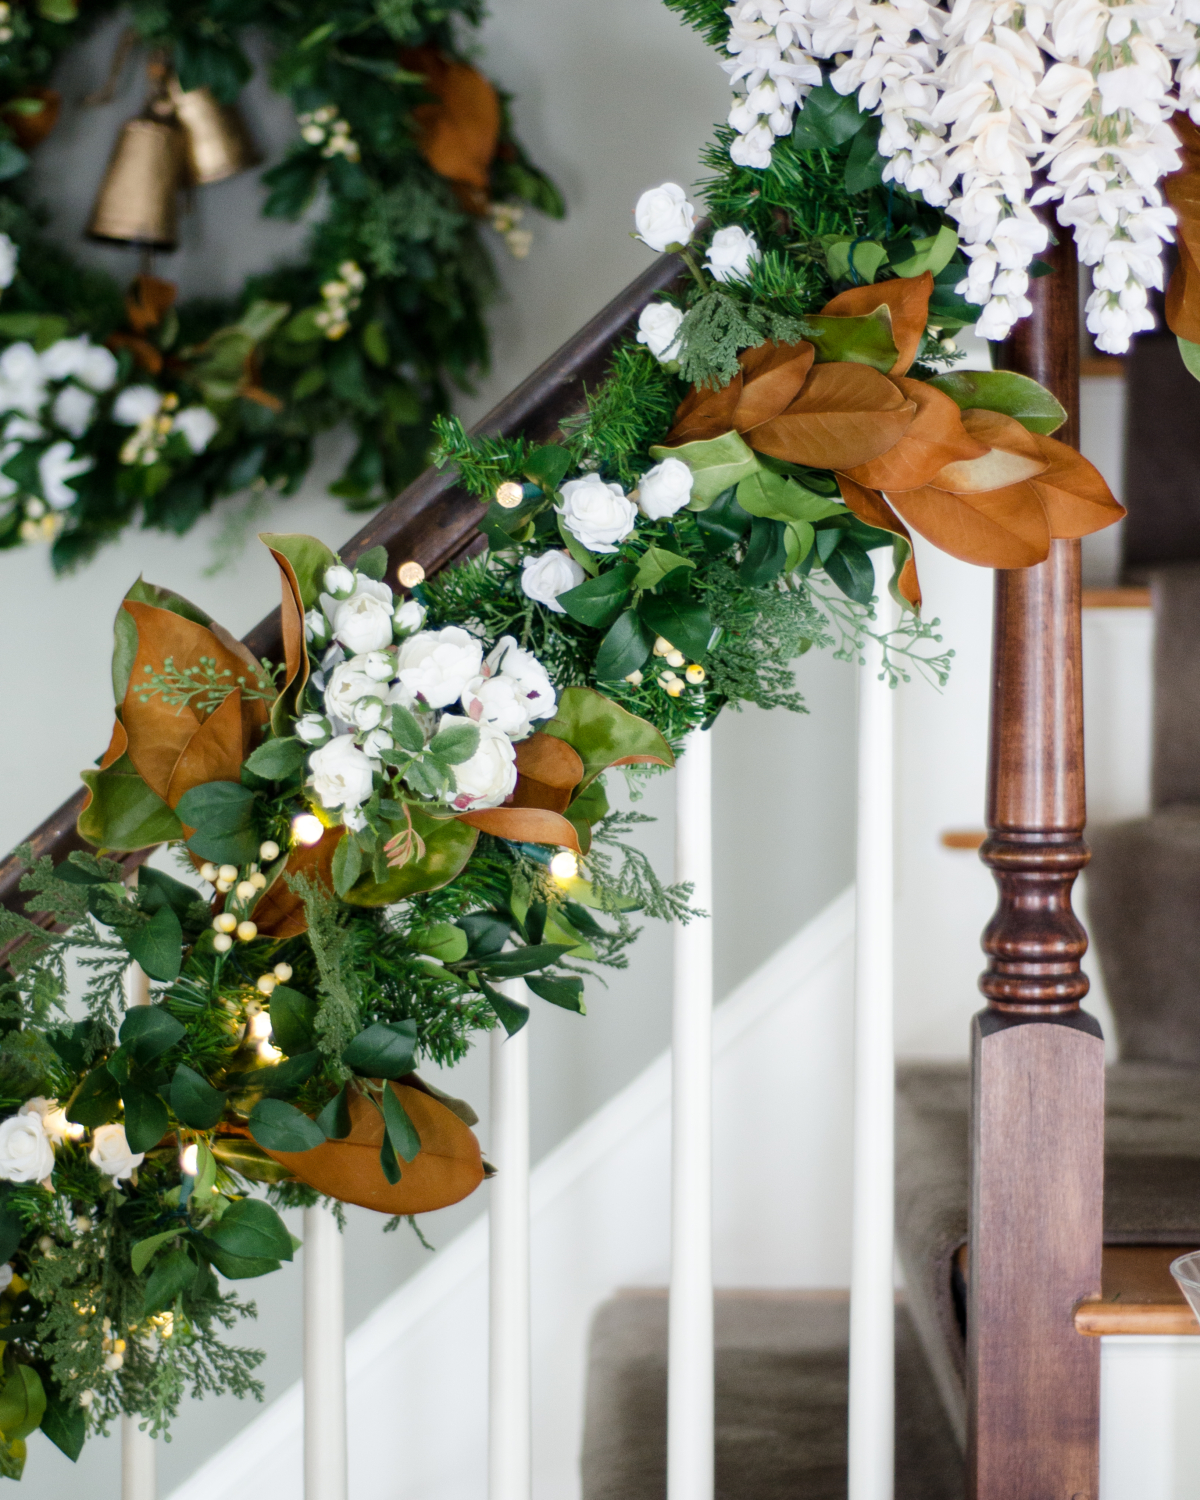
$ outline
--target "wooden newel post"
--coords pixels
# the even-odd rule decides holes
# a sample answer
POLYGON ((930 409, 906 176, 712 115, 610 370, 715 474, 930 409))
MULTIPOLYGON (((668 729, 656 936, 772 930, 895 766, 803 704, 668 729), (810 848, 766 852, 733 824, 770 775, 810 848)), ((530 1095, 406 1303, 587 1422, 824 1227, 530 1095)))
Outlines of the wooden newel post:
MULTIPOLYGON (((979 983, 989 1006, 974 1019, 968 1324, 969 1494, 972 1500, 1096 1500, 1098 1493, 1099 1341, 1076 1334, 1072 1315, 1077 1302, 1100 1291, 1103 1168, 1104 1048, 1099 1024, 1079 1008, 1089 982, 1079 967, 1088 939, 1071 906, 1072 885, 1086 861, 1080 606, 1080 543, 1055 541, 1048 561, 1034 568, 996 572, 987 840, 980 853, 996 878, 1000 902, 982 938, 989 963, 979 983)), ((1069 234, 1048 256, 1056 272, 1031 283, 1034 310, 1003 350, 1004 367, 1029 375, 1053 391, 1071 415, 1058 438, 1077 446, 1079 347, 1076 259, 1069 234)))

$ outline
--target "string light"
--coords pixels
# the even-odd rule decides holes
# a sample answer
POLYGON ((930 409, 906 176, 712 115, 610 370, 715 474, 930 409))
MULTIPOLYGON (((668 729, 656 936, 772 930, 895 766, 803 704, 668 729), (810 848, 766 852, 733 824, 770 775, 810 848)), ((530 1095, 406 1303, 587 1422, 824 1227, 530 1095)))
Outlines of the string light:
POLYGON ((180 1170, 185 1175, 195 1177, 198 1173, 198 1145, 193 1143, 184 1147, 180 1157, 180 1170))
POLYGON ((79 1140, 85 1133, 85 1127, 81 1124, 68 1120, 64 1109, 60 1107, 48 1112, 45 1118, 45 1128, 49 1134, 63 1137, 75 1141, 79 1140))
POLYGON ((512 481, 505 481, 498 486, 495 493, 496 502, 504 509, 515 509, 521 504, 524 497, 523 486, 512 481))
POLYGON ((292 821, 292 830, 294 838, 300 843, 307 845, 312 845, 318 843, 324 835, 325 829, 320 819, 311 813, 304 813, 296 816, 292 821))
POLYGON ((268 1064, 277 1062, 283 1055, 282 1051, 272 1045, 266 1040, 261 1040, 257 1048, 257 1054, 261 1061, 268 1064))
POLYGON ((569 849, 561 849, 551 858, 549 866, 550 872, 555 879, 563 883, 568 883, 578 875, 578 862, 574 852, 569 849))
POLYGON ((272 1028, 269 1014, 264 1011, 259 1011, 250 1018, 249 1025, 250 1035, 257 1040, 268 1038, 272 1028))
POLYGON ((410 589, 414 588, 423 582, 425 578, 425 571, 420 563, 410 559, 399 566, 397 573, 398 579, 402 586, 410 589))

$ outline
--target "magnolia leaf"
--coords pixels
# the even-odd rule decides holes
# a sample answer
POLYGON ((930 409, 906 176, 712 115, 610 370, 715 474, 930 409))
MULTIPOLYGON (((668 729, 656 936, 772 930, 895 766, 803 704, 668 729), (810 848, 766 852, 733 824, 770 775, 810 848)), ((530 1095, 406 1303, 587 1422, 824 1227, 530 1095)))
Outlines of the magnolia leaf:
POLYGON ((761 461, 738 432, 732 430, 718 437, 687 443, 675 448, 656 446, 650 448, 650 456, 658 460, 673 457, 685 462, 693 475, 693 485, 688 510, 704 511, 725 491, 762 466, 761 461))
MULTIPOLYGON (((423 844, 423 852, 415 852, 403 864, 389 866, 386 880, 377 883, 372 872, 365 873, 343 898, 350 904, 369 907, 392 905, 416 893, 438 889, 458 875, 465 866, 477 842, 478 831, 456 818, 433 818, 412 803, 407 805, 413 831, 423 844)), ((390 819, 388 826, 393 832, 387 841, 408 836, 408 824, 390 819)))
POLYGON ((124 754, 104 770, 86 770, 80 774, 91 795, 78 818, 77 829, 81 836, 94 846, 116 852, 133 851, 161 843, 177 842, 183 838, 183 830, 179 817, 139 776, 128 755, 124 754))
POLYGON ((846 361, 865 365, 886 374, 892 370, 900 356, 893 334, 891 312, 885 305, 873 311, 860 316, 827 316, 819 314, 806 315, 800 321, 803 338, 813 345, 817 363, 846 361))
POLYGON ((696 565, 693 561, 663 548, 651 545, 639 562, 634 580, 634 587, 640 590, 653 589, 672 572, 680 568, 694 569, 696 565))
POLYGON ((591 689, 571 686, 561 693, 554 718, 544 726, 542 732, 565 741, 575 749, 583 762, 584 770, 576 800, 596 777, 610 766, 634 763, 651 763, 669 767, 674 765, 674 757, 666 740, 654 726, 591 689))
POLYGON ((866 462, 893 447, 915 418, 916 407, 890 379, 865 363, 840 361, 814 365, 802 392, 782 414, 760 424, 747 434, 755 449, 786 462, 820 470, 846 470, 866 462))
POLYGON ((1032 433, 1050 435, 1066 421, 1067 412, 1050 392, 1029 377, 1009 371, 988 371, 962 370, 952 371, 935 377, 927 383, 948 395, 962 410, 979 409, 998 412, 1013 418, 1032 433))
POLYGON ((38 1428, 46 1408, 46 1393, 37 1371, 27 1364, 13 1365, 7 1380, 0 1391, 0 1432, 8 1445, 22 1441, 38 1428))
POLYGON ((258 536, 271 550, 281 553, 291 565, 300 589, 304 610, 315 607, 323 589, 325 571, 338 562, 337 556, 325 545, 313 537, 301 534, 281 534, 263 533, 258 536))
POLYGON ((1177 336, 1177 342, 1184 365, 1194 377, 1200 380, 1200 344, 1189 341, 1181 336, 1177 336))
POLYGON ((227 1170, 235 1173, 248 1180, 271 1183, 289 1180, 292 1175, 289 1168, 276 1161, 252 1141, 235 1137, 219 1137, 213 1141, 212 1151, 215 1159, 227 1170))
POLYGON ((634 586, 646 587, 636 583, 639 573, 638 564, 620 560, 609 569, 558 596, 557 602, 570 617, 584 624, 605 630, 611 626, 628 603, 634 586))
POLYGON ((711 617, 703 606, 686 597, 668 593, 660 596, 643 596, 638 610, 645 625, 657 635, 666 639, 693 662, 700 662, 706 656, 713 629, 711 617))

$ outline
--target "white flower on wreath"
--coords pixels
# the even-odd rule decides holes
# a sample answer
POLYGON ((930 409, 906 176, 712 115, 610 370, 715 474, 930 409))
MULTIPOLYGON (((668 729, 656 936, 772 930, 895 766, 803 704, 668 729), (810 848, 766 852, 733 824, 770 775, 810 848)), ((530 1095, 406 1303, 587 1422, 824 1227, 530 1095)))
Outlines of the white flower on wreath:
POLYGON ((0 289, 4 289, 11 285, 15 278, 19 257, 19 250, 14 241, 6 234, 0 232, 0 289))
MULTIPOLYGON (((354 656, 377 651, 391 645, 393 637, 393 607, 390 589, 386 598, 381 598, 378 594, 360 589, 349 598, 335 604, 330 619, 334 637, 354 656)), ((374 580, 361 580, 370 584, 374 580)))
POLYGON ((686 245, 691 239, 695 224, 695 211, 681 185, 670 182, 642 193, 636 205, 634 216, 638 236, 653 250, 661 252, 674 245, 686 245))
POLYGON ((663 364, 676 359, 679 354, 679 332, 684 316, 682 310, 668 303, 651 303, 642 309, 638 323, 637 341, 646 346, 651 354, 663 364))
POLYGON ((119 367, 116 358, 109 349, 91 342, 87 335, 58 340, 43 352, 40 357, 43 374, 49 380, 62 380, 73 378, 93 392, 100 393, 108 391, 116 382, 119 367))
POLYGON ((0 1123, 0 1178, 15 1182, 41 1182, 50 1177, 54 1167, 54 1153, 52 1143, 46 1132, 43 1114, 37 1106, 47 1101, 35 1100, 23 1105, 19 1112, 0 1123))
POLYGON ((461 699, 462 707, 473 721, 500 729, 514 741, 525 738, 531 731, 535 720, 554 716, 556 700, 553 685, 543 666, 533 654, 518 647, 514 637, 504 635, 488 655, 481 674, 472 680, 464 690, 461 699))
POLYGON ((340 807, 351 813, 369 799, 372 792, 374 774, 380 770, 380 763, 367 755, 356 745, 352 734, 342 734, 313 752, 309 758, 310 783, 322 806, 329 811, 340 807))
POLYGON ((453 806, 460 811, 499 807, 515 789, 517 778, 514 746, 507 735, 490 723, 480 722, 480 744, 471 759, 454 767, 456 786, 453 806))
POLYGON ((15 411, 33 419, 40 413, 46 395, 44 372, 38 355, 29 342, 19 341, 8 346, 0 356, 0 411, 15 411))
POLYGON ((643 514, 652 520, 659 520, 675 514, 690 501, 693 485, 692 472, 686 463, 676 458, 667 458, 650 469, 640 479, 638 486, 638 502, 643 514))
POLYGON ((734 224, 719 230, 714 234, 706 256, 705 264, 715 280, 721 283, 747 280, 755 263, 761 259, 761 253, 754 235, 734 224))
POLYGON ((162 396, 156 388, 144 384, 128 386, 119 393, 112 408, 112 420, 121 425, 137 427, 157 417, 162 405, 162 396))
POLYGON ((328 679, 324 692, 324 706, 329 717, 343 724, 349 725, 355 722, 354 708, 360 699, 377 696, 380 688, 379 682, 365 670, 366 657, 356 656, 335 666, 328 679))
POLYGON ((587 575, 579 563, 562 549, 552 549, 538 556, 526 556, 522 562, 521 587, 526 596, 555 613, 565 613, 563 606, 558 603, 558 596, 582 584, 587 575))
POLYGON ((218 420, 206 406, 194 405, 179 411, 174 418, 174 429, 182 434, 194 454, 200 454, 206 449, 219 427, 218 420))
POLYGON ((560 492, 564 505, 559 512, 567 529, 591 552, 605 554, 617 551, 617 545, 634 531, 637 510, 617 483, 606 483, 594 472, 563 484, 560 492))
POLYGON ((55 398, 52 408, 52 416, 55 423, 76 438, 82 437, 91 423, 96 404, 96 396, 76 385, 65 385, 55 398))
POLYGON ((415 698, 421 698, 429 708, 445 708, 460 698, 469 683, 480 674, 483 656, 482 643, 475 637, 458 626, 448 626, 436 631, 423 631, 404 640, 398 649, 396 674, 400 684, 415 698))
POLYGON ((74 449, 70 442, 61 441, 51 445, 40 457, 38 463, 39 482, 44 499, 55 510, 66 509, 77 501, 79 497, 68 481, 92 470, 95 462, 89 458, 76 458, 74 449))
POLYGON ((424 624, 427 612, 425 608, 418 600, 410 598, 397 605, 393 617, 394 632, 402 636, 411 635, 420 630, 424 624))
POLYGON ((144 1160, 144 1153, 132 1152, 128 1143, 124 1126, 118 1122, 98 1126, 93 1133, 93 1145, 88 1158, 101 1174, 111 1178, 116 1182, 130 1178, 144 1160))

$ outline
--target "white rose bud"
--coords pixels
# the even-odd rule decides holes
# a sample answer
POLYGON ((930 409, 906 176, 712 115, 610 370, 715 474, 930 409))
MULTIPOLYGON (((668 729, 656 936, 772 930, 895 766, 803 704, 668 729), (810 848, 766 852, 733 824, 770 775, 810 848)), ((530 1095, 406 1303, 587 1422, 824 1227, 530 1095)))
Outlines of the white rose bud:
POLYGON ((754 237, 739 226, 728 226, 715 233, 706 256, 706 265, 716 281, 723 283, 738 280, 748 280, 753 264, 761 259, 761 253, 754 237))
POLYGON ((312 786, 323 807, 330 810, 340 807, 353 810, 369 799, 373 786, 373 776, 380 766, 355 745, 353 735, 339 735, 312 754, 309 760, 312 786))
POLYGON ((559 512, 566 527, 587 548, 594 553, 612 553, 617 551, 617 544, 633 532, 636 521, 636 508, 617 483, 606 483, 595 472, 568 482, 560 489, 564 508, 559 512))
POLYGON ((194 455, 203 453, 219 428, 218 420, 206 406, 197 405, 183 409, 176 414, 174 420, 174 429, 182 434, 194 455))
POLYGON ((490 724, 480 723, 480 744, 474 755, 467 761, 454 767, 457 790, 453 805, 460 811, 499 807, 515 788, 517 777, 514 748, 507 735, 490 724))
POLYGON ((639 481, 638 494, 641 511, 651 520, 659 520, 675 514, 689 502, 693 486, 693 476, 687 464, 677 458, 667 458, 646 472, 639 481))
POLYGON ((41 1182, 54 1171, 54 1150, 45 1128, 44 1113, 35 1106, 46 1101, 38 1100, 25 1105, 19 1112, 0 1123, 0 1178, 14 1182, 41 1182))
POLYGON ((353 722, 353 709, 356 702, 363 697, 378 696, 379 682, 363 670, 364 657, 354 657, 338 665, 331 674, 323 696, 327 714, 347 724, 353 722))
POLYGON ((339 598, 347 597, 355 592, 355 575, 350 569, 340 564, 329 566, 324 575, 324 589, 330 594, 339 598))
POLYGON ((416 599, 408 599, 396 607, 393 619, 395 631, 401 635, 410 635, 420 630, 424 624, 427 611, 416 599))
POLYGON ((566 613, 557 601, 559 595, 583 583, 586 576, 584 569, 565 550, 555 549, 536 557, 528 556, 523 559, 522 567, 521 586, 526 596, 556 613, 566 613))
POLYGON ((322 744, 330 737, 331 729, 328 721, 313 714, 307 714, 297 721, 294 728, 295 736, 306 744, 316 746, 322 744))
POLYGON ((660 362, 666 363, 677 359, 680 351, 678 337, 684 315, 681 309, 666 303, 652 303, 644 307, 639 317, 637 341, 645 345, 660 362))
POLYGON ((367 697, 359 700, 355 703, 353 711, 353 722, 360 731, 369 731, 374 729, 380 724, 383 714, 383 701, 377 697, 367 697))
POLYGON ((391 750, 394 746, 392 735, 382 728, 374 728, 365 735, 362 744, 363 751, 370 757, 377 758, 385 751, 391 750))
POLYGON ((480 674, 483 653, 481 643, 466 631, 456 626, 449 626, 437 631, 426 631, 410 637, 401 644, 398 653, 396 674, 400 682, 411 694, 421 697, 430 708, 445 708, 459 698, 469 682, 480 674))
POLYGON ((99 1125, 93 1132, 93 1144, 89 1159, 101 1174, 117 1181, 128 1179, 144 1160, 144 1153, 134 1153, 130 1150, 123 1125, 116 1123, 99 1125))
POLYGON ((661 252, 673 245, 686 245, 690 240, 695 226, 695 211, 681 186, 669 182, 643 193, 637 203, 634 216, 638 236, 653 250, 661 252))
POLYGON ((360 593, 336 605, 331 622, 334 636, 353 656, 373 652, 391 644, 394 635, 391 604, 369 593, 360 593))
POLYGON ((305 616, 305 630, 306 640, 320 647, 324 647, 328 643, 330 631, 328 623, 322 611, 313 607, 305 616))
POLYGON ((380 682, 387 681, 393 676, 395 664, 393 658, 385 652, 380 650, 372 650, 367 654, 363 669, 369 676, 380 682))

